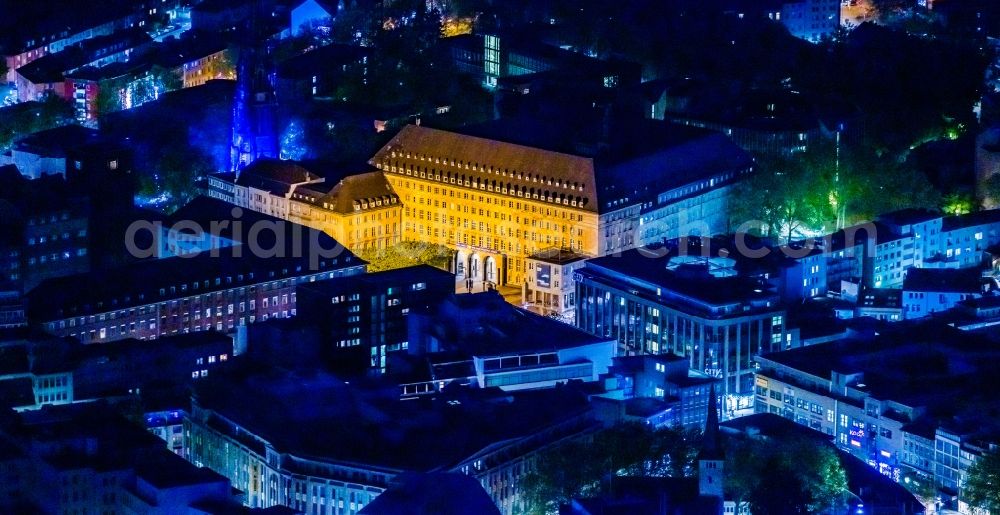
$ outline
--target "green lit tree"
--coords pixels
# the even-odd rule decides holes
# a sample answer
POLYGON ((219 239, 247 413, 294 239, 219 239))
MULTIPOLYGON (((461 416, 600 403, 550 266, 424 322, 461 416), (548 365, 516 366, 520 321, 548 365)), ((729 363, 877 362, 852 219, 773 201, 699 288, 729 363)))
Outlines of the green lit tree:
POLYGON ((825 446, 821 447, 815 452, 809 452, 811 446, 799 448, 805 458, 797 462, 806 465, 806 474, 804 474, 804 481, 811 498, 807 506, 809 513, 815 513, 830 508, 836 508, 844 502, 848 487, 846 472, 841 465, 839 456, 830 448, 825 446))
POLYGON ((425 264, 446 270, 453 256, 451 249, 442 245, 410 241, 405 241, 387 248, 358 250, 356 254, 369 263, 368 268, 370 272, 389 270, 425 264))
POLYGON ((968 191, 955 191, 945 196, 942 201, 941 209, 947 214, 952 215, 959 215, 971 213, 975 204, 973 196, 968 191))
POLYGON ((338 14, 333 20, 330 32, 330 39, 336 43, 357 45, 358 44, 370 44, 373 36, 380 29, 378 18, 362 8, 348 8, 338 14))
POLYGON ((842 154, 840 165, 840 175, 842 182, 844 207, 848 224, 870 220, 882 213, 905 208, 915 208, 936 209, 940 204, 940 193, 932 186, 924 173, 910 168, 900 161, 889 156, 879 156, 867 148, 847 148, 842 154))
POLYGON ((904 487, 916 496, 922 501, 929 499, 933 499, 937 492, 933 480, 914 473, 904 474, 902 483, 904 487))
POLYGON ((1000 513, 1000 448, 986 452, 983 456, 979 457, 968 471, 967 478, 962 491, 966 502, 973 506, 992 513, 1000 513))
POLYGON ((913 2, 905 0, 865 0, 877 14, 880 19, 882 19, 891 15, 900 13, 909 7, 912 7, 913 2))
MULTIPOLYGON (((300 55, 308 50, 312 44, 312 37, 308 34, 303 34, 281 39, 272 50, 271 55, 276 62, 280 63, 293 57, 300 55)), ((235 67, 238 62, 238 50, 230 56, 235 67)))
POLYGON ((122 95, 127 85, 125 78, 112 78, 103 80, 98 84, 98 92, 95 99, 95 108, 96 112, 99 117, 111 113, 119 111, 123 109, 122 95))
POLYGON ((816 143, 807 152, 784 156, 760 156, 754 176, 738 186, 731 212, 731 228, 735 230, 746 221, 759 221, 755 226, 760 233, 782 241, 806 231, 831 230, 838 224, 849 225, 870 220, 882 213, 905 208, 938 209, 942 203, 941 197, 922 172, 911 169, 891 156, 880 156, 870 149, 845 145, 839 152, 831 145, 816 143))
POLYGON ((47 95, 42 101, 35 117, 34 126, 34 130, 43 130, 68 123, 73 119, 74 111, 71 103, 55 95, 47 95))
POLYGON ((183 88, 183 79, 182 75, 178 70, 165 68, 155 64, 151 69, 149 74, 153 85, 156 89, 157 96, 167 92, 177 90, 183 88))
POLYGON ((280 159, 301 160, 306 156, 307 149, 305 139, 305 135, 302 124, 292 119, 289 123, 282 135, 280 143, 280 159))
POLYGON ((742 224, 755 221, 763 234, 782 241, 794 240, 803 233, 822 229, 837 217, 830 197, 834 187, 831 170, 815 164, 809 156, 766 156, 759 160, 755 175, 740 185, 736 203, 731 213, 736 217, 732 220, 734 228, 739 228, 742 224))
POLYGON ((652 458, 647 465, 649 469, 646 475, 661 477, 690 477, 696 474, 696 459, 701 446, 701 432, 697 430, 688 430, 677 428, 663 428, 655 431, 652 440, 652 458))
POLYGON ((0 116, 0 151, 9 149, 15 140, 32 133, 71 123, 74 121, 74 110, 70 103, 54 95, 47 95, 35 108, 21 111, 4 116, 0 116))
POLYGON ((218 58, 210 60, 205 66, 203 71, 209 78, 209 80, 216 79, 236 80, 236 66, 238 55, 238 49, 232 45, 223 51, 218 58))
POLYGON ((545 451, 536 456, 532 468, 521 480, 521 488, 528 507, 528 513, 542 515, 557 512, 559 504, 568 502, 575 497, 601 492, 601 481, 604 471, 599 460, 590 459, 594 448, 585 441, 571 441, 545 451))

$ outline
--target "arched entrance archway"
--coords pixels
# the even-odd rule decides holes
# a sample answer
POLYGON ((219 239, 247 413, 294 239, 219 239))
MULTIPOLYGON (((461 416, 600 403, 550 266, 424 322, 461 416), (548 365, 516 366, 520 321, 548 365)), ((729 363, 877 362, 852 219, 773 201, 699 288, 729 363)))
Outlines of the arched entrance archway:
POLYGON ((456 253, 453 266, 456 279, 465 279, 468 272, 468 263, 469 257, 463 250, 458 250, 456 253))
POLYGON ((496 259, 491 256, 487 256, 485 259, 484 265, 485 281, 492 283, 496 283, 498 278, 497 273, 497 268, 496 259))
POLYGON ((469 259, 469 265, 468 278, 475 280, 481 279, 481 275, 482 263, 480 256, 477 254, 472 254, 469 259))

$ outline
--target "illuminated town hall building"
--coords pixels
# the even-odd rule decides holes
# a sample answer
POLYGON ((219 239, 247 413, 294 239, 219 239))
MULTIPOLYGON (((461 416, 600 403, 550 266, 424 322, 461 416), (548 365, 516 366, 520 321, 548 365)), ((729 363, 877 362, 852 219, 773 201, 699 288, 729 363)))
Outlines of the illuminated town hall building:
MULTIPOLYGON (((733 184, 752 171, 753 159, 722 134, 648 120, 633 127, 643 135, 621 144, 568 147, 558 139, 524 132, 508 123, 496 122, 457 133, 415 125, 406 126, 368 161, 377 171, 326 180, 288 161, 261 160, 246 168, 238 179, 220 173, 209 178, 209 196, 326 232, 352 251, 388 247, 403 241, 438 243, 456 251, 451 269, 459 280, 472 279, 477 289, 486 284, 519 286, 539 281, 530 257, 561 249, 583 257, 604 256, 690 234, 711 235, 728 230, 727 205, 733 184)), ((558 277, 545 278, 543 283, 558 287, 558 277)))
POLYGON ((721 134, 654 123, 642 124, 644 136, 616 150, 578 148, 576 152, 556 151, 553 145, 537 145, 543 138, 518 132, 518 127, 502 127, 495 123, 482 131, 473 129, 463 134, 413 125, 407 126, 375 155, 369 163, 382 171, 403 204, 402 239, 440 243, 456 250, 453 270, 458 277, 498 284, 521 285, 529 279, 528 257, 546 249, 561 248, 590 256, 607 255, 686 234, 714 234, 727 230, 726 205, 732 184, 752 171, 752 159, 721 134), (514 141, 529 138, 531 147, 514 141), (489 133, 492 137, 479 137, 478 132, 489 133))

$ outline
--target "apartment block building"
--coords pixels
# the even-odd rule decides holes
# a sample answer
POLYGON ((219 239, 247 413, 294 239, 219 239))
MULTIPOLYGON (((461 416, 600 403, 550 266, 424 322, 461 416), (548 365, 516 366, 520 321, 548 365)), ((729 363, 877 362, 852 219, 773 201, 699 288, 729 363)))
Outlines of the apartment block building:
POLYGON ((984 211, 962 215, 948 216, 916 210, 907 210, 880 216, 874 226, 877 231, 874 253, 871 257, 871 285, 877 288, 899 288, 903 286, 908 268, 963 268, 978 267, 983 263, 984 253, 987 248, 1000 242, 1000 210, 984 211))
POLYGON ((135 424, 113 408, 101 403, 82 403, 39 410, 5 414, 0 427, 0 443, 4 451, 0 457, 0 480, 3 496, 0 500, 0 511, 7 513, 145 513, 154 514, 241 511, 240 495, 233 491, 226 478, 210 470, 198 468, 168 450, 160 439, 135 424))
MULTIPOLYGON (((850 227, 815 240, 795 243, 800 247, 818 249, 825 262, 815 264, 826 270, 826 290, 838 296, 858 296, 852 289, 903 289, 910 269, 975 269, 989 267, 989 248, 1000 244, 1000 210, 987 210, 962 215, 946 216, 936 212, 914 209, 908 209, 880 215, 875 221, 850 227)), ((816 284, 822 290, 822 281, 816 284)))
POLYGON ((599 427, 591 415, 585 396, 568 388, 500 394, 507 400, 499 402, 489 390, 472 390, 458 398, 447 395, 418 400, 401 400, 376 388, 345 383, 321 372, 260 375, 214 387, 204 382, 192 400, 193 410, 186 425, 191 461, 226 476, 245 496, 245 504, 256 509, 283 505, 299 512, 355 515, 386 490, 392 479, 403 473, 432 470, 465 474, 479 482, 503 514, 511 515, 525 509, 519 480, 529 471, 534 454, 557 442, 585 435, 599 427))
POLYGON ((997 349, 987 338, 935 323, 901 323, 871 339, 846 339, 757 357, 760 367, 755 379, 755 412, 776 414, 832 436, 836 445, 895 481, 912 480, 933 482, 949 498, 960 494, 965 474, 978 455, 998 442, 1000 431, 994 416, 998 408, 994 386, 980 379, 998 355, 997 349))
POLYGON ((575 313, 575 296, 574 271, 582 267, 589 256, 566 249, 552 248, 542 250, 531 255, 527 259, 528 272, 524 289, 524 299, 527 303, 535 306, 544 313, 548 312, 566 316, 570 316, 575 313))
POLYGON ((19 411, 103 399, 118 399, 148 388, 181 389, 190 381, 202 379, 228 363, 234 352, 233 338, 213 331, 162 338, 155 342, 126 339, 96 346, 55 337, 23 335, 0 340, 0 356, 9 366, 0 376, 0 387, 5 393, 5 405, 19 411))
MULTIPOLYGON (((365 273, 366 264, 323 233, 269 217, 264 226, 249 221, 244 225, 230 212, 224 217, 207 215, 210 220, 229 229, 229 244, 223 247, 158 259, 153 257, 161 247, 154 242, 160 231, 154 228, 149 248, 150 257, 125 266, 47 280, 29 293, 27 311, 30 322, 53 335, 78 337, 83 343, 98 343, 126 338, 153 339, 167 335, 214 329, 220 332, 232 332, 243 326, 272 318, 284 318, 296 315, 296 285, 315 281, 365 273)), ((204 220, 197 228, 212 232, 211 222, 204 220)))
POLYGON ((596 382, 607 372, 618 349, 612 338, 592 335, 559 321, 513 306, 494 290, 467 295, 454 295, 443 301, 411 313, 409 321, 409 354, 426 355, 432 363, 449 365, 435 368, 431 377, 423 376, 419 385, 414 381, 404 388, 404 392, 431 393, 444 389, 452 382, 484 388, 497 387, 506 391, 551 387, 566 381, 596 382))

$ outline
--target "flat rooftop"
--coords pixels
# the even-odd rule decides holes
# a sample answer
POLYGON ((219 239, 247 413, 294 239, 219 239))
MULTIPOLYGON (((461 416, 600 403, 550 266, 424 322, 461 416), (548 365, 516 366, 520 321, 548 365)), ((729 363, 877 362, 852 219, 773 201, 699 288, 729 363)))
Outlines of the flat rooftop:
POLYGON ((844 374, 863 373, 863 380, 855 388, 866 392, 878 399, 899 401, 904 404, 921 406, 960 407, 955 404, 975 405, 980 402, 988 404, 990 399, 1000 395, 1000 383, 985 381, 981 378, 995 374, 994 365, 1000 358, 1000 349, 989 339, 934 322, 902 322, 884 327, 874 339, 847 339, 764 355, 763 358, 810 375, 829 380, 833 372, 844 374))
POLYGON ((912 268, 907 270, 903 285, 903 291, 930 292, 937 293, 941 292, 960 293, 983 293, 984 281, 981 271, 977 268, 948 269, 944 268, 912 268))
MULTIPOLYGON (((458 394, 400 401, 397 388, 379 389, 349 384, 319 371, 294 373, 268 369, 253 371, 241 370, 221 373, 200 383, 194 398, 200 407, 210 409, 274 445, 276 450, 323 460, 345 461, 403 470, 428 471, 447 468, 491 445, 511 439, 531 436, 544 427, 586 414, 590 409, 585 396, 568 387, 509 394, 490 389, 465 391, 458 394)), ((210 426, 224 433, 231 431, 231 426, 223 420, 209 420, 210 426)))
POLYGON ((421 311, 432 319, 431 329, 438 340, 452 350, 478 357, 490 357, 520 354, 526 352, 553 352, 558 350, 611 341, 611 339, 594 336, 570 325, 513 306, 505 301, 499 293, 486 291, 481 293, 454 295, 434 308, 421 311))
MULTIPOLYGON (((217 253, 203 252, 196 256, 183 256, 160 259, 150 258, 122 267, 45 280, 27 295, 29 320, 44 321, 105 312, 264 282, 296 277, 307 274, 363 266, 365 262, 324 234, 317 233, 316 242, 326 240, 333 243, 319 245, 324 249, 340 248, 340 252, 334 257, 311 257, 311 230, 294 231, 292 222, 275 222, 286 226, 283 256, 256 255, 242 245, 220 248, 217 253), (202 287, 194 288, 196 282, 202 287)), ((260 249, 275 249, 262 240, 260 249)), ((267 232, 277 239, 273 231, 260 231, 266 241, 267 232)))
POLYGON ((538 251, 527 258, 557 265, 563 265, 591 258, 591 256, 577 252, 571 249, 563 248, 549 248, 538 251))
POLYGON ((673 255, 665 253, 651 253, 636 249, 623 252, 619 255, 592 259, 578 272, 626 291, 632 290, 664 304, 677 303, 685 305, 690 309, 705 309, 709 306, 719 306, 743 303, 761 303, 765 308, 772 299, 776 302, 775 294, 758 279, 743 275, 713 276, 706 267, 697 265, 681 265, 671 270, 666 267, 673 255))
POLYGON ((300 285, 298 290, 309 290, 322 294, 329 293, 342 292, 347 288, 354 290, 361 284, 376 288, 431 281, 448 281, 449 287, 454 279, 454 274, 426 264, 420 264, 414 266, 319 281, 300 285))

